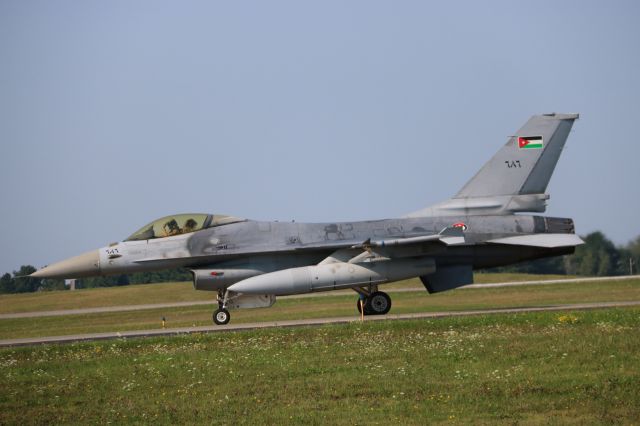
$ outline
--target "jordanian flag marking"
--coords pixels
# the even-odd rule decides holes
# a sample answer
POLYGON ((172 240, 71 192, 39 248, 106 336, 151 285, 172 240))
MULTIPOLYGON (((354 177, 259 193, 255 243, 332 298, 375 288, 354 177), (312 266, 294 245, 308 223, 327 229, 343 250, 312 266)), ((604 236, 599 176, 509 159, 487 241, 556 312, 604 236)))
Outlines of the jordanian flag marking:
POLYGON ((527 137, 518 137, 518 145, 520 149, 543 149, 543 140, 542 136, 529 136, 527 137))

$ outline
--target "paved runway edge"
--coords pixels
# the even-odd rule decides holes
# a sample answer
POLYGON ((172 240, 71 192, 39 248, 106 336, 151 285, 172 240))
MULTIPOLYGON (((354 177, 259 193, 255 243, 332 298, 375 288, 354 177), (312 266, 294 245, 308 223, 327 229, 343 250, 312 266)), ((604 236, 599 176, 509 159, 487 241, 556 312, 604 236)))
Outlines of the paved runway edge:
MULTIPOLYGON (((0 340, 0 347, 22 346, 53 343, 67 343, 113 339, 180 335, 198 333, 207 333, 236 331, 283 327, 316 326, 331 324, 341 324, 361 321, 357 316, 342 317, 249 323, 220 326, 210 326, 164 329, 140 330, 59 336, 0 340)), ((494 314, 504 314, 551 311, 600 309, 609 308, 640 306, 640 301, 585 303, 535 307, 506 308, 479 310, 416 313, 402 314, 390 314, 383 316, 366 317, 364 321, 397 320, 421 319, 494 314)))
MULTIPOLYGON (((0 314, 0 320, 5 319, 30 318, 56 316, 76 315, 132 311, 184 307, 204 305, 213 305, 217 303, 213 298, 211 300, 148 304, 113 306, 58 310, 10 313, 0 314)), ((640 275, 627 276, 600 277, 526 281, 478 284, 472 284, 460 288, 460 290, 471 289, 484 289, 519 286, 538 285, 548 285, 574 283, 605 281, 620 281, 634 279, 640 279, 640 275)), ((345 291, 325 292, 286 296, 281 299, 293 299, 317 297, 336 296, 347 294, 353 294, 350 289, 345 291)), ((408 288, 393 289, 385 290, 391 294, 395 293, 414 292, 423 292, 426 290, 422 287, 410 287, 408 288)))

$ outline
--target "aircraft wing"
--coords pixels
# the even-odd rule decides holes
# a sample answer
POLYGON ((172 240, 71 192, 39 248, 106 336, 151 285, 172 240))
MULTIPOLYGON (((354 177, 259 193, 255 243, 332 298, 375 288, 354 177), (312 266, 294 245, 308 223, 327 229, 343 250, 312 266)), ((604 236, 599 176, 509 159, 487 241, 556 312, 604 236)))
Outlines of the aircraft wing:
POLYGON ((516 236, 495 239, 487 241, 487 243, 496 244, 539 247, 548 248, 569 247, 584 244, 584 241, 578 236, 574 234, 555 234, 547 233, 545 234, 540 234, 516 236))
POLYGON ((390 239, 374 240, 368 240, 363 243, 354 245, 350 248, 386 247, 401 246, 434 242, 446 245, 458 245, 466 243, 465 242, 464 234, 461 228, 449 227, 442 230, 439 234, 435 234, 423 236, 390 239))
POLYGON ((394 238, 374 240, 370 238, 363 242, 357 242, 353 240, 347 240, 329 241, 297 246, 293 249, 299 250, 338 249, 348 248, 355 249, 364 249, 374 247, 382 247, 405 246, 415 244, 434 243, 438 243, 446 245, 456 245, 465 243, 464 233, 461 228, 449 227, 443 229, 440 233, 413 237, 394 238))

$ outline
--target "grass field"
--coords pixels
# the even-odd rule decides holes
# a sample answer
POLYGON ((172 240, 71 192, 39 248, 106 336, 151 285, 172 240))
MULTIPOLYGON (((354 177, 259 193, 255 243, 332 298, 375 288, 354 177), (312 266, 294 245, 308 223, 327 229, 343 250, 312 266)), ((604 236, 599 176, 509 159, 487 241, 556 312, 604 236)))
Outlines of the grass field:
MULTIPOLYGON (((389 290, 393 300, 392 313, 405 313, 505 307, 525 307, 572 303, 582 303, 604 301, 610 302, 619 301, 640 300, 640 279, 626 281, 584 282, 537 286, 528 286, 482 289, 463 289, 430 295, 424 290, 413 292, 393 292, 393 287, 389 290)), ((61 335, 161 328, 161 317, 166 319, 168 327, 177 327, 211 325, 212 305, 119 312, 32 318, 0 319, 0 339, 61 335)), ((236 323, 344 316, 357 316, 355 292, 340 293, 325 293, 316 297, 293 299, 281 298, 272 308, 237 310, 232 311, 232 322, 236 323)), ((180 284, 159 284, 94 290, 85 290, 86 294, 99 293, 102 306, 120 303, 124 295, 135 296, 138 303, 146 303, 159 293, 168 294, 181 293, 202 294, 180 284)), ((74 296, 77 292, 40 293, 34 305, 41 307, 44 303, 39 300, 49 296, 59 299, 67 295, 74 296)), ((22 300, 19 309, 28 310, 28 302, 22 300)))
POLYGON ((369 322, 309 328, 275 329, 229 333, 0 349, 0 424, 106 424, 111 423, 196 424, 418 424, 437 423, 460 424, 635 424, 640 417, 640 308, 629 308, 567 313, 537 313, 426 320, 369 322))

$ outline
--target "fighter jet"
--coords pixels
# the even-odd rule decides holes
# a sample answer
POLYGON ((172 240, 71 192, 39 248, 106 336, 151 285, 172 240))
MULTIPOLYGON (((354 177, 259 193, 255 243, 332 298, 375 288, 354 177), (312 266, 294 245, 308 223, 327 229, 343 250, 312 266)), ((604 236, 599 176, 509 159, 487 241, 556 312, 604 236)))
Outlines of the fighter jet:
POLYGON ((384 284, 418 276, 429 293, 442 292, 473 283, 473 270, 506 265, 529 260, 570 254, 583 242, 574 232, 573 219, 548 217, 532 214, 545 212, 548 198, 546 188, 577 115, 552 113, 532 117, 451 199, 395 219, 332 223, 304 223, 259 221, 219 214, 180 214, 164 217, 147 224, 123 241, 44 267, 30 276, 41 278, 72 278, 151 271, 181 267, 192 271, 194 289, 216 292, 218 306, 212 317, 217 325, 227 324, 230 319, 229 309, 267 307, 274 305, 277 296, 345 289, 353 289, 358 295, 356 307, 366 315, 384 315, 391 309, 391 297, 378 288, 384 284))

